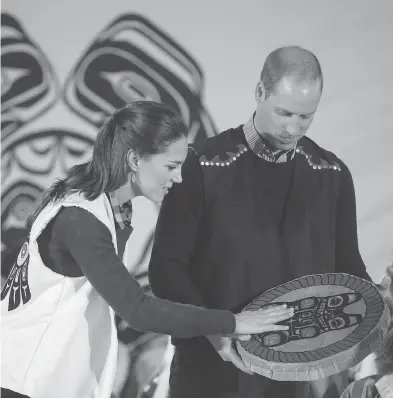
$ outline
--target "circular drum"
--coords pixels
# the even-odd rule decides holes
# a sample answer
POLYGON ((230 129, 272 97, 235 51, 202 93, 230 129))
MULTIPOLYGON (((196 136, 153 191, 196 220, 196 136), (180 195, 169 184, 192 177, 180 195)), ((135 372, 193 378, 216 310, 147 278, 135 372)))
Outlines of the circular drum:
POLYGON ((252 336, 249 341, 237 341, 237 348, 243 360, 254 372, 278 381, 308 381, 326 377, 352 367, 378 348, 387 331, 390 321, 390 312, 376 286, 367 281, 348 274, 338 273, 328 273, 305 276, 270 289, 253 300, 244 310, 257 310, 271 306, 286 303, 288 307, 293 307, 295 311, 293 318, 278 323, 289 326, 289 330, 269 332, 252 336))

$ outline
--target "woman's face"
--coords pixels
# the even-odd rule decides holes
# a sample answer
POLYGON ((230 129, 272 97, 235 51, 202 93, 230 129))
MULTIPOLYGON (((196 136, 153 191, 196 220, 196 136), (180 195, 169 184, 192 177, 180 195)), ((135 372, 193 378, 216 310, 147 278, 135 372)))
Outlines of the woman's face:
POLYGON ((182 179, 181 172, 181 167, 187 156, 188 142, 186 137, 182 137, 168 145, 162 153, 161 153, 138 159, 138 168, 135 174, 135 182, 142 195, 154 202, 161 203, 171 187, 176 183, 181 183, 182 179))

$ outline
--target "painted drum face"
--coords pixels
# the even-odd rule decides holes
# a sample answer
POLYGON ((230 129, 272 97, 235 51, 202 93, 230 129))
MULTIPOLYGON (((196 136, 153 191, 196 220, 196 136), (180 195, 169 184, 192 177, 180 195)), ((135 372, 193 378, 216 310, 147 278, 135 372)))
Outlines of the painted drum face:
MULTIPOLYGON (((287 306, 293 308, 295 312, 291 319, 278 323, 279 324, 288 326, 289 330, 283 332, 280 340, 272 339, 268 336, 276 337, 276 333, 267 333, 256 335, 257 339, 265 345, 269 347, 281 345, 288 342, 302 339, 313 338, 329 331, 343 329, 360 323, 363 319, 363 314, 346 314, 343 309, 350 304, 361 300, 362 296, 358 293, 351 294, 345 293, 324 297, 311 297, 291 302, 286 302, 287 306)), ((284 304, 279 302, 275 304, 284 304)))

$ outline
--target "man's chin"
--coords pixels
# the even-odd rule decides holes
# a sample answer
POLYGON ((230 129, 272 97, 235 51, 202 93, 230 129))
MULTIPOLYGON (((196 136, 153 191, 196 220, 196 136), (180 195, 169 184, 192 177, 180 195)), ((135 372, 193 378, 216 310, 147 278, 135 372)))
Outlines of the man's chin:
POLYGON ((276 142, 275 146, 277 150, 286 150, 288 151, 294 148, 296 144, 296 142, 285 143, 281 142, 276 142))

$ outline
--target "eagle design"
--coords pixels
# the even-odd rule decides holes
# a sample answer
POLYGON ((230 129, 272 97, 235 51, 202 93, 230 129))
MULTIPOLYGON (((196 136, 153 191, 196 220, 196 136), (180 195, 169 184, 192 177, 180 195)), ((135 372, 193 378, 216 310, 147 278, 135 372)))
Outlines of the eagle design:
POLYGON ((9 302, 8 311, 12 311, 19 307, 22 301, 25 305, 31 298, 31 294, 28 282, 28 267, 29 261, 28 242, 25 242, 22 247, 17 258, 17 259, 12 268, 5 283, 4 287, 1 293, 1 301, 3 301, 9 293, 9 302))

